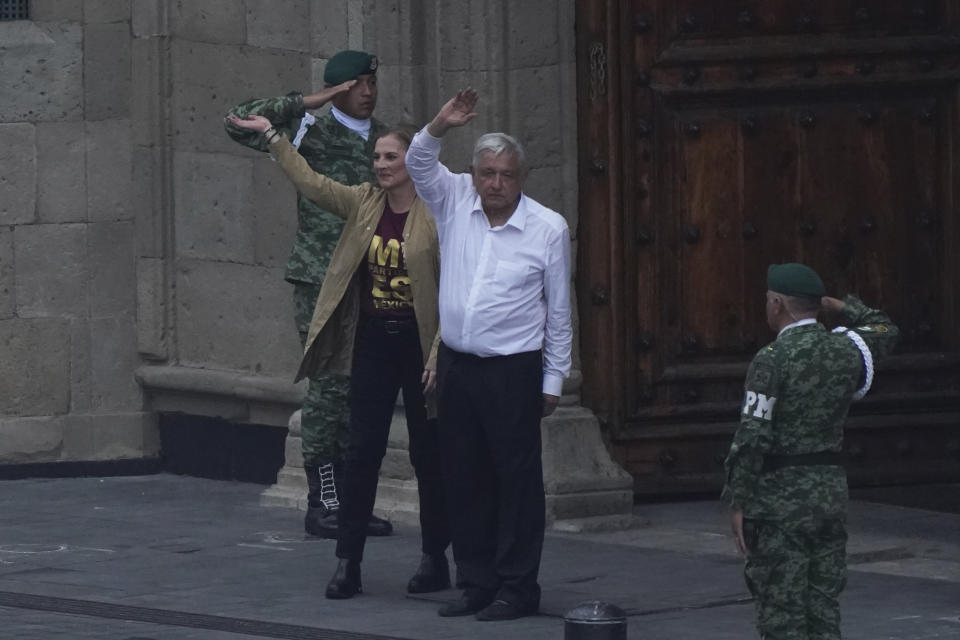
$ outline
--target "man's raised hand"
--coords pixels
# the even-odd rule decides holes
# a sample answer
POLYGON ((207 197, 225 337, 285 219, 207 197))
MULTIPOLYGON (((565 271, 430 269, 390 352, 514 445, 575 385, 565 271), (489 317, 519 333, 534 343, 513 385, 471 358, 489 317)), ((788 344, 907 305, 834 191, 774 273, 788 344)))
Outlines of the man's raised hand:
POLYGON ((843 300, 837 298, 826 296, 821 297, 821 305, 824 311, 831 313, 840 313, 846 305, 843 300))
POLYGON ((478 99, 477 91, 469 87, 461 90, 443 106, 428 126, 428 132, 435 137, 441 137, 449 128, 462 126, 478 115, 473 111, 478 99))

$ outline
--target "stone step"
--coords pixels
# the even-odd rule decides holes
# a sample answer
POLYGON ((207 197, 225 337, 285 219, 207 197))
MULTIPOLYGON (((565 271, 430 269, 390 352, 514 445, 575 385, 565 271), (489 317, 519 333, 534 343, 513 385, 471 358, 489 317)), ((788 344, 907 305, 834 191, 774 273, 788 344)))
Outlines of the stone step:
POLYGON ((381 477, 378 487, 377 497, 374 510, 377 515, 396 523, 400 523, 410 526, 419 526, 419 502, 416 481, 381 477))
MULTIPOLYGON (((576 405, 563 405, 542 422, 544 484, 546 496, 546 518, 550 526, 558 530, 596 531, 630 527, 633 502, 633 478, 613 461, 601 436, 599 422, 589 410, 576 405)), ((391 428, 387 452, 382 465, 375 512, 395 522, 417 525, 419 508, 416 481, 409 460, 406 425, 401 409, 397 409, 391 428)), ((277 483, 262 493, 261 503, 267 506, 283 506, 305 509, 307 488, 303 471, 297 416, 292 416, 286 444, 287 462, 278 475, 277 483)))
POLYGON ((627 515, 631 513, 633 501, 633 478, 612 460, 600 433, 600 425, 593 413, 579 406, 558 408, 554 414, 542 421, 544 481, 546 496, 548 522, 563 520, 627 515))

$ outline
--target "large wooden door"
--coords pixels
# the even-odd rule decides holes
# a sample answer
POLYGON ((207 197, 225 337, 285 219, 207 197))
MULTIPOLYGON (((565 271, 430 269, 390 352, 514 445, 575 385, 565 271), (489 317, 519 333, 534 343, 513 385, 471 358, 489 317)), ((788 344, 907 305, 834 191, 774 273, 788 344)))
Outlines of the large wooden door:
POLYGON ((950 0, 578 0, 578 64, 581 198, 578 277, 585 401, 608 426, 617 457, 636 477, 638 492, 713 489, 719 484, 721 461, 736 421, 746 364, 757 349, 773 338, 764 321, 765 271, 770 262, 801 261, 816 268, 833 294, 853 292, 888 311, 903 330, 903 346, 883 369, 873 392, 853 412, 847 437, 856 482, 878 482, 960 477, 960 215, 960 7, 950 0))

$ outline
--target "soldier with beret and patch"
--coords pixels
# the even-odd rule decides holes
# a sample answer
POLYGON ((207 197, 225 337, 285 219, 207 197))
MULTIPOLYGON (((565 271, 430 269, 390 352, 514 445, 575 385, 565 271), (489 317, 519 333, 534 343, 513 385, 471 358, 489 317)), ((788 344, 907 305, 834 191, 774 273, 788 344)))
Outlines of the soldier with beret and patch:
POLYGON ((732 510, 731 523, 738 551, 745 556, 745 578, 756 604, 758 630, 764 640, 835 640, 841 638, 838 596, 846 585, 846 518, 848 491, 842 450, 844 425, 851 403, 863 397, 872 385, 876 363, 893 350, 900 332, 885 313, 868 307, 852 294, 841 300, 827 296, 822 280, 810 267, 796 263, 770 265, 767 276, 766 320, 778 338, 758 352, 749 366, 739 424, 725 462, 726 482, 722 496, 732 510), (816 320, 821 310, 839 317, 843 325, 830 332, 816 320))
MULTIPOLYGON (((233 115, 243 120, 254 114, 266 117, 277 131, 286 134, 312 169, 342 184, 355 185, 376 181, 371 163, 375 139, 388 127, 372 117, 377 101, 377 57, 367 52, 347 50, 334 54, 324 69, 325 89, 308 95, 297 92, 278 97, 253 99, 232 108, 224 121, 226 132, 239 143, 262 152, 269 151, 263 134, 236 126, 228 118, 233 115), (329 102, 332 106, 327 114, 315 116, 307 111, 320 108, 329 102), (335 87, 350 80, 357 80, 347 92, 338 92, 335 87)), ((336 484, 340 474, 340 462, 346 447, 348 376, 332 373, 326 373, 309 379, 307 395, 301 410, 302 453, 309 490, 305 529, 308 534, 328 538, 338 538, 337 515, 339 500, 336 484)), ((294 285, 294 316, 301 343, 305 345, 316 301, 334 249, 343 229, 343 221, 299 194, 297 200, 298 227, 285 272, 285 279, 294 285)), ((373 516, 368 526, 367 535, 382 536, 392 533, 391 523, 373 516)))

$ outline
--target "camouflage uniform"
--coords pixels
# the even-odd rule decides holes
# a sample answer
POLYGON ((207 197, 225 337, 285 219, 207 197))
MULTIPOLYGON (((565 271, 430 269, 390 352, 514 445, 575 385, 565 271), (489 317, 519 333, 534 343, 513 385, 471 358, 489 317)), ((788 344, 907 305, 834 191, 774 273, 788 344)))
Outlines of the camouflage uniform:
MULTIPOLYGON (((745 384, 746 396, 739 425, 725 463, 726 479, 723 496, 733 509, 744 511, 744 537, 748 552, 745 570, 746 582, 757 603, 758 628, 764 640, 840 639, 838 596, 845 584, 845 525, 848 495, 846 473, 839 456, 843 446, 844 423, 855 392, 860 388, 865 372, 863 355, 849 336, 828 332, 819 322, 786 328, 775 341, 761 349, 750 364, 745 384)), ((855 296, 847 296, 842 314, 844 323, 860 335, 876 361, 890 352, 896 343, 898 331, 883 312, 868 308, 855 296)))
MULTIPOLYGON (((375 181, 371 159, 376 136, 386 127, 374 118, 367 141, 341 124, 329 113, 315 118, 305 112, 302 93, 291 93, 281 97, 251 100, 232 109, 228 114, 243 118, 253 114, 267 117, 275 128, 297 144, 299 152, 313 169, 340 183, 353 185, 375 181)), ((294 302, 295 320, 302 345, 306 340, 316 299, 343 226, 342 220, 298 195, 298 225, 295 240, 285 269, 285 279, 294 285, 294 302)), ((324 374, 310 379, 301 417, 302 447, 305 465, 321 465, 339 459, 346 442, 348 377, 336 374, 324 374)), ((225 119, 226 131, 235 141, 260 151, 268 151, 262 134, 234 126, 225 119)))

